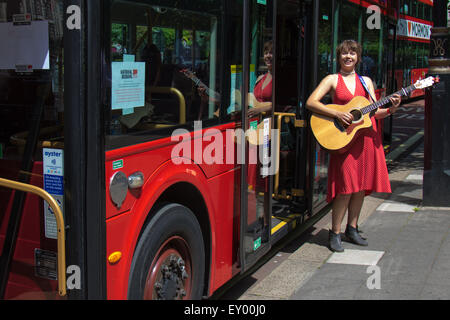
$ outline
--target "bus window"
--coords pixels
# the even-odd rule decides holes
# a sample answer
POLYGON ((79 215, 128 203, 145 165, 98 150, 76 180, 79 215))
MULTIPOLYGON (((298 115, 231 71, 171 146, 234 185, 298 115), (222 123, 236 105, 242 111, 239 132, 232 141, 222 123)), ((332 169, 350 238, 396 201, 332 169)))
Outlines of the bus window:
POLYGON ((356 39, 362 46, 362 60, 357 70, 359 74, 370 77, 375 85, 375 89, 383 87, 384 81, 383 76, 385 73, 385 64, 383 61, 383 40, 385 36, 384 33, 384 20, 380 19, 380 27, 378 28, 369 29, 366 23, 366 9, 351 3, 343 3, 340 12, 340 21, 356 21, 352 24, 340 24, 338 38, 340 42, 346 39, 356 39))
POLYGON ((327 75, 332 72, 332 63, 334 59, 334 52, 332 49, 332 2, 324 2, 319 5, 320 11, 319 18, 318 51, 320 56, 319 61, 318 79, 323 79, 327 75))
POLYGON ((356 40, 360 42, 360 36, 361 28, 359 28, 359 23, 358 23, 362 16, 362 11, 357 5, 347 2, 343 2, 340 11, 341 16, 339 17, 341 22, 339 25, 338 43, 340 43, 344 40, 348 39, 352 39, 356 40), (346 21, 353 21, 353 23, 343 23, 346 21))
MULTIPOLYGON (((0 53, 0 177, 44 188, 63 204, 64 199, 63 192, 64 178, 61 173, 62 166, 58 162, 59 172, 45 171, 48 167, 49 154, 55 154, 60 161, 64 144, 64 65, 63 26, 65 25, 63 1, 49 1, 47 6, 37 5, 37 1, 17 1, 9 0, 4 2, 4 20, 0 24, 0 39, 2 46, 0 53), (13 23, 13 15, 30 13, 29 19, 21 23, 13 23), (50 190, 47 180, 54 178, 61 182, 56 189, 50 190)), ((1 287, 0 298, 11 299, 41 299, 56 296, 56 283, 52 265, 56 249, 56 227, 52 227, 54 220, 44 202, 35 196, 25 193, 14 192, 6 188, 0 188, 0 253, 2 257, 0 267, 0 279, 9 279, 6 291, 1 287), (39 269, 37 263, 44 255, 49 257, 48 264, 39 269), (12 263, 6 263, 8 256, 12 258, 12 263), (17 227, 16 232, 11 232, 17 227)))
POLYGON ((109 38, 104 42, 110 44, 105 53, 104 71, 105 75, 106 132, 108 149, 139 143, 170 135, 176 127, 192 127, 192 121, 202 121, 204 127, 218 123, 219 109, 221 98, 220 82, 218 76, 221 69, 220 42, 218 29, 220 17, 215 9, 221 1, 180 1, 160 7, 159 1, 147 1, 146 4, 134 2, 112 1, 109 22, 106 27, 109 32, 109 38))

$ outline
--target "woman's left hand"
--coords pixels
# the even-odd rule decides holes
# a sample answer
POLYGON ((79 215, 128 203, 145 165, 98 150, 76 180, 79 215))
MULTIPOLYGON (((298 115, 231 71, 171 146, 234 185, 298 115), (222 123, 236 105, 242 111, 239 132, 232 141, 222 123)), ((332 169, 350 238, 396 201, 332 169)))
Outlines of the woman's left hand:
POLYGON ((400 105, 401 101, 401 96, 397 94, 394 94, 390 99, 392 105, 390 109, 391 114, 395 113, 397 109, 400 105))
POLYGON ((248 117, 251 118, 258 116, 261 112, 262 111, 258 108, 249 108, 248 111, 248 117))

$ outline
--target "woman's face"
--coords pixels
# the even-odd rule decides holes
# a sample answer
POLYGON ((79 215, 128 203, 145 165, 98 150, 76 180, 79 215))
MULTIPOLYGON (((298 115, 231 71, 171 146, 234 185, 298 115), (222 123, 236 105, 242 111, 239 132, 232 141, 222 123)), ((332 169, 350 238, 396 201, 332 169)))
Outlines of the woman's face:
POLYGON ((272 68, 273 57, 272 50, 268 50, 264 51, 264 61, 269 70, 273 69, 272 68))
POLYGON ((358 56, 356 52, 357 51, 348 50, 350 51, 342 51, 340 55, 340 62, 341 68, 348 69, 346 70, 353 69, 354 69, 358 61, 358 56))

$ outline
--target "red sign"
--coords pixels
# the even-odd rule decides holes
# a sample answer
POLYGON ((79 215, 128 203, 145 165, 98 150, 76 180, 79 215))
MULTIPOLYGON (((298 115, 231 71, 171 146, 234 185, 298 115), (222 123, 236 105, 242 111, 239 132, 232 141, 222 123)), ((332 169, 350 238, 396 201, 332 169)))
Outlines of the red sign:
MULTIPOLYGON (((412 69, 411 72, 411 84, 413 84, 418 80, 425 79, 428 71, 428 68, 423 68, 421 69, 412 69)), ((416 90, 411 93, 411 97, 423 96, 425 93, 424 89, 418 89, 420 90, 416 90)))
POLYGON ((433 6, 433 0, 417 0, 420 2, 424 3, 428 5, 433 6))

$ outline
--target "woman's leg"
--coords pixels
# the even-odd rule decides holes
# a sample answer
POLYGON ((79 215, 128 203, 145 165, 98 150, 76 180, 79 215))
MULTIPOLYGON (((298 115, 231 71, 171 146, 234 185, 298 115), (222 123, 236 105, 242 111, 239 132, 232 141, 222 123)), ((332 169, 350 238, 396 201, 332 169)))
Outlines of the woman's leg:
POLYGON ((357 193, 352 194, 352 196, 349 202, 348 211, 348 221, 346 229, 345 234, 350 241, 358 245, 367 246, 368 244, 365 238, 362 238, 359 234, 357 227, 358 221, 363 203, 364 201, 365 193, 366 192, 362 191, 357 193))
POLYGON ((355 228, 357 227, 358 221, 365 196, 365 191, 360 191, 362 192, 354 193, 352 194, 348 205, 348 220, 347 224, 355 228))
POLYGON ((329 232, 329 247, 331 251, 338 252, 342 252, 345 250, 342 246, 341 238, 340 234, 341 230, 341 225, 347 209, 351 196, 352 195, 348 195, 338 194, 333 201, 332 208, 332 228, 329 232))
POLYGON ((341 225, 349 204, 351 197, 351 195, 343 194, 338 194, 333 201, 332 208, 332 230, 335 234, 339 234, 341 231, 341 225))

